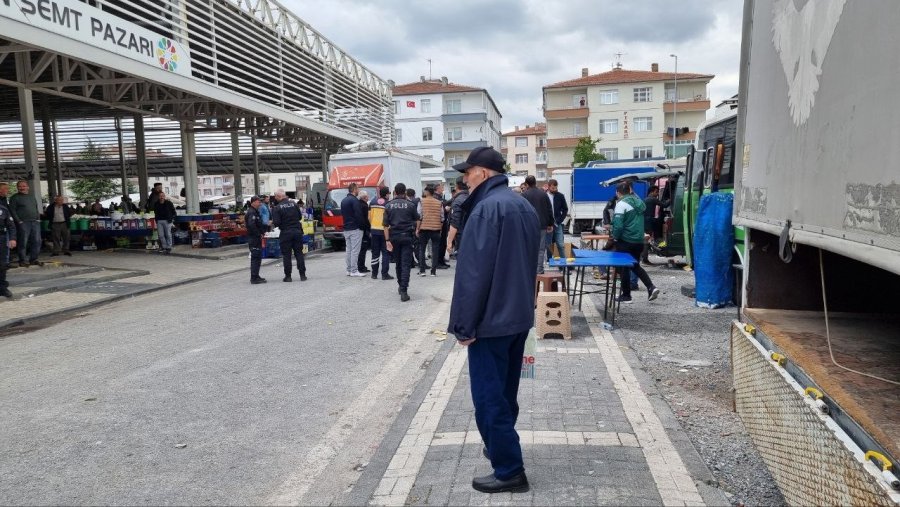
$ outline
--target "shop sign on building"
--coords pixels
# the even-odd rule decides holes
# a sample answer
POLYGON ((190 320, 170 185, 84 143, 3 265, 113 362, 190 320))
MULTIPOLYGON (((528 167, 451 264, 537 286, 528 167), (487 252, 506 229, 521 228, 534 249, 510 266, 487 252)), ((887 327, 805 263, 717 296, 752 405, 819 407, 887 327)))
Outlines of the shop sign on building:
POLYGON ((154 66, 181 75, 191 77, 190 57, 185 47, 171 38, 161 35, 84 3, 74 0, 0 0, 0 16, 35 27, 154 66))

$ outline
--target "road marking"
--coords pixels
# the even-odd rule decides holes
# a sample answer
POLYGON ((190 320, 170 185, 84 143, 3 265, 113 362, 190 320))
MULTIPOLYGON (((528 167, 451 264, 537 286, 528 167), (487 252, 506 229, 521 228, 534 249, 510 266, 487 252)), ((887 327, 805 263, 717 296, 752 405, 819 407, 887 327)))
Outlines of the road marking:
MULTIPOLYGON (((373 505, 400 506, 404 505, 435 436, 438 424, 456 386, 467 357, 466 348, 455 345, 447 357, 430 389, 411 422, 407 431, 369 503, 373 505)), ((469 439, 476 439, 480 443, 481 439, 477 432, 469 432, 475 435, 465 435, 463 443, 470 443, 469 439)))
MULTIPOLYGON (((595 325, 589 325, 594 339, 601 352, 601 356, 610 376, 651 471, 664 505, 705 505, 696 487, 680 456, 668 437, 666 431, 641 387, 631 367, 627 362, 610 332, 595 325)), ((587 304, 584 311, 585 316, 598 317, 594 304, 587 304)))
MULTIPOLYGON (((360 431, 371 431, 369 422, 370 412, 374 409, 390 409, 379 406, 379 402, 386 391, 398 388, 392 380, 403 372, 403 368, 414 355, 417 350, 423 347, 435 346, 434 337, 431 333, 424 331, 418 334, 418 339, 408 338, 404 344, 369 382, 367 387, 360 394, 344 411, 342 416, 331 426, 318 445, 310 450, 302 463, 264 503, 271 505, 298 505, 322 473, 335 458, 348 440, 360 431)), ((430 319, 417 327, 427 330, 435 329, 439 322, 447 322, 449 308, 441 304, 440 310, 433 314, 430 319)), ((369 454, 375 453, 373 448, 369 454)))
MULTIPOLYGON (((522 445, 568 445, 591 446, 617 446, 638 447, 638 442, 634 435, 627 433, 605 432, 545 431, 517 430, 522 445)), ((447 432, 434 434, 431 446, 458 445, 469 443, 481 443, 480 434, 476 431, 463 431, 461 432, 447 432)))

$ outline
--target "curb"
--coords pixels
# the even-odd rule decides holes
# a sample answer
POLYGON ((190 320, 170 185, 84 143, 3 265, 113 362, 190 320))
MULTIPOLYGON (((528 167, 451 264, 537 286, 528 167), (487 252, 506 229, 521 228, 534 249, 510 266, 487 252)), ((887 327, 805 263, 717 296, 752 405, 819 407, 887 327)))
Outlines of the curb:
MULTIPOLYGON (((0 331, 38 321, 72 313, 80 312, 85 310, 162 290, 181 286, 247 270, 247 266, 209 275, 181 280, 176 282, 138 290, 131 293, 112 296, 108 298, 43 313, 39 315, 29 316, 0 322, 0 331)), ((330 249, 323 249, 305 254, 305 258, 332 252, 330 249)), ((280 261, 280 259, 263 259, 263 265, 269 265, 280 261)))

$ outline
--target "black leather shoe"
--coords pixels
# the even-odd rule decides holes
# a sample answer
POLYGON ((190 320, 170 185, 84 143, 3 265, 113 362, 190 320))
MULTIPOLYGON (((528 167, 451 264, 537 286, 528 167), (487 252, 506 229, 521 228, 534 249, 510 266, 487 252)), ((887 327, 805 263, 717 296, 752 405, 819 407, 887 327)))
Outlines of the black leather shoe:
POLYGON ((259 277, 261 278, 251 279, 251 284, 260 284, 267 283, 267 280, 263 278, 259 277))
POLYGON ((407 291, 401 291, 400 294, 400 298, 402 302, 405 302, 410 300, 410 296, 408 295, 407 291))
POLYGON ((358 268, 358 271, 361 273, 368 273, 370 270, 366 268, 358 268))
POLYGON ((394 277, 388 274, 389 275, 382 275, 381 279, 384 280, 393 280, 394 278, 394 277))
POLYGON ((446 264, 440 264, 435 268, 438 269, 450 269, 450 266, 446 264))
POLYGON ((378 278, 378 273, 373 271, 371 276, 373 280, 378 278))
POLYGON ((3 289, 0 293, 3 297, 12 298, 13 296, 12 292, 7 289, 3 289))
POLYGON ((307 276, 305 274, 301 274, 300 277, 300 281, 302 282, 307 281, 307 276))
POLYGON ((480 492, 487 493, 495 493, 508 492, 517 493, 528 492, 530 488, 526 475, 524 472, 508 480, 497 480, 493 474, 473 479, 472 484, 473 489, 480 492))
POLYGON ((290 276, 286 276, 283 278, 283 282, 292 282, 292 278, 290 276))

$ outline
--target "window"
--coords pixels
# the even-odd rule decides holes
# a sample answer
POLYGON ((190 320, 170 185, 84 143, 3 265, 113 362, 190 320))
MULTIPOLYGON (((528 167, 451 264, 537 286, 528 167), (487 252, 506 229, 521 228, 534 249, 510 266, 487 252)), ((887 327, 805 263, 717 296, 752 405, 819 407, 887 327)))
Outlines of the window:
POLYGON ((397 144, 402 142, 402 129, 395 129, 394 132, 397 144))
POLYGON ((615 119, 611 119, 609 120, 600 120, 599 125, 601 135, 602 134, 613 134, 618 133, 618 121, 615 119))
POLYGON ((528 145, 528 138, 526 137, 516 137, 515 140, 515 146, 518 147, 527 147, 528 145))
POLYGON ((599 151, 600 154, 604 156, 606 160, 619 160, 618 153, 618 148, 601 148, 599 151))
POLYGON ((675 91, 674 87, 667 87, 665 90, 665 101, 668 102, 674 102, 675 100, 675 91))
POLYGON ((587 106, 586 98, 586 94, 576 94, 572 96, 573 106, 575 108, 583 108, 587 106))
POLYGON ((520 164, 527 164, 528 162, 528 155, 527 153, 525 154, 516 154, 515 157, 515 163, 520 164))
POLYGON ((634 102, 652 102, 652 87, 644 87, 640 88, 633 88, 634 98, 634 102))
POLYGON ((452 127, 447 130, 447 141, 458 141, 462 140, 462 127, 452 127))
POLYGON ((613 90, 606 90, 600 92, 600 103, 604 105, 614 104, 618 104, 618 90, 617 89, 613 90))
POLYGON ((425 141, 432 141, 433 138, 432 127, 425 127, 423 128, 422 129, 422 140, 425 141))
POLYGON ((205 184, 209 184, 210 182, 210 178, 206 177, 202 178, 202 183, 205 184))
POLYGON ((633 148, 633 159, 644 159, 653 157, 652 150, 652 146, 639 146, 633 148))
POLYGON ((448 100, 446 103, 446 113, 450 114, 459 113, 461 112, 461 99, 455 99, 453 100, 448 100))
POLYGON ((285 178, 279 178, 278 181, 278 186, 281 187, 285 187, 287 184, 287 179, 285 178))
POLYGON ((454 165, 464 162, 465 158, 462 156, 451 156, 447 158, 448 164, 448 166, 452 167, 454 165))
POLYGON ((420 102, 420 111, 423 113, 430 113, 431 111, 431 100, 429 99, 422 99, 420 102))
POLYGON ((538 140, 538 147, 542 147, 540 148, 546 147, 546 138, 544 137, 539 137, 538 140))
POLYGON ((575 137, 579 137, 582 135, 582 131, 583 129, 581 124, 579 123, 574 123, 573 126, 573 136, 575 137))
POLYGON ((545 151, 541 151, 536 154, 536 163, 541 164, 546 164, 547 162, 547 152, 545 151))
POLYGON ((215 177, 214 180, 215 185, 219 186, 222 185, 222 177, 215 177))
POLYGON ((211 196, 212 194, 212 193, 211 189, 204 189, 203 194, 205 196, 211 196))
POLYGON ((547 170, 544 169, 540 169, 536 171, 536 179, 541 180, 546 180, 548 176, 547 174, 547 170))
POLYGON ((502 149, 506 149, 507 147, 507 138, 505 137, 501 137, 500 142, 500 148, 502 149))
POLYGON ((652 117, 635 117, 634 119, 635 131, 640 132, 648 132, 652 130, 652 117))
POLYGON ((393 112, 395 115, 399 114, 400 109, 399 106, 399 101, 393 101, 393 112))

